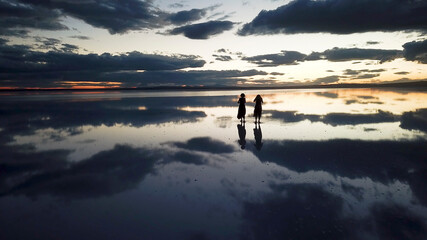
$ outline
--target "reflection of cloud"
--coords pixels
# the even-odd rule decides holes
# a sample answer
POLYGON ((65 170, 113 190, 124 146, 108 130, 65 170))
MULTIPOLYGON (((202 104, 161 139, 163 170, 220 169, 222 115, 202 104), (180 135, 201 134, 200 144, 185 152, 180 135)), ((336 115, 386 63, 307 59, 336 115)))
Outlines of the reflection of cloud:
POLYGON ((186 149, 189 150, 205 152, 212 153, 230 153, 234 152, 235 148, 231 145, 225 144, 224 142, 212 139, 213 138, 205 137, 201 137, 199 138, 193 138, 189 140, 185 143, 178 142, 174 143, 174 145, 180 148, 186 149))
MULTIPOLYGON (((48 168, 38 169, 42 172, 37 172, 33 176, 18 184, 3 194, 19 194, 32 195, 49 194, 57 196, 78 197, 95 197, 115 194, 130 189, 135 188, 142 179, 148 174, 154 171, 154 163, 160 159, 154 155, 153 151, 149 152, 143 149, 138 149, 123 145, 117 145, 114 149, 100 152, 90 158, 74 163, 62 164, 61 168, 48 171, 48 168)), ((35 170, 33 169, 28 169, 27 173, 35 170)))
POLYGON ((113 126, 116 124, 126 124, 139 127, 149 124, 157 124, 169 122, 193 122, 207 115, 201 111, 188 111, 176 109, 191 106, 234 106, 234 99, 231 97, 221 97, 205 98, 201 97, 147 98, 124 98, 119 101, 106 99, 99 101, 94 101, 84 100, 79 102, 61 101, 34 101, 29 104, 26 102, 14 102, 14 104, 4 104, 0 105, 0 111, 3 117, 0 120, 0 128, 4 129, 2 134, 9 136, 20 134, 28 134, 40 129, 52 128, 56 130, 63 130, 69 135, 78 133, 79 127, 87 125, 96 126, 104 125, 109 126, 113 126), (137 109, 141 106, 146 106, 146 110, 142 111, 137 109))
POLYGON ((313 122, 322 122, 333 126, 342 125, 353 125, 362 124, 373 123, 394 122, 398 120, 398 116, 393 115, 392 113, 379 110, 378 113, 372 114, 361 114, 339 113, 329 113, 325 115, 316 115, 312 114, 306 115, 307 114, 298 113, 295 111, 286 111, 284 112, 272 110, 267 110, 263 113, 271 114, 271 118, 279 119, 285 122, 298 122, 306 120, 313 122))
MULTIPOLYGON (((251 149, 254 154, 263 162, 272 162, 298 172, 307 172, 312 170, 319 171, 326 171, 333 175, 350 178, 369 178, 375 181, 386 183, 392 182, 398 180, 410 183, 411 189, 419 189, 426 179, 426 175, 422 174, 427 170, 427 164, 424 160, 427 155, 426 141, 421 140, 417 141, 374 141, 346 140, 313 141, 270 141, 264 145, 261 152, 251 149)), ((414 191, 414 193, 421 202, 427 203, 427 194, 423 191, 414 191)))
POLYGON ((232 117, 230 116, 223 116, 221 117, 217 117, 215 121, 216 125, 221 128, 226 128, 230 126, 231 126, 232 121, 232 117))
POLYGON ((414 130, 419 130, 427 133, 427 108, 423 108, 425 109, 418 109, 414 112, 406 112, 402 114, 400 127, 405 129, 414 130))
POLYGON ((390 112, 386 112, 379 110, 378 113, 374 114, 359 114, 337 113, 329 113, 324 116, 322 120, 323 123, 329 124, 333 126, 342 125, 354 125, 361 124, 374 123, 393 122, 397 120, 397 117, 391 113, 390 112))
MULTIPOLYGON (((315 239, 319 238, 324 239, 348 239, 367 239, 424 239, 427 235, 427 229, 423 217, 416 214, 401 206, 394 204, 375 204, 369 211, 367 216, 348 215, 344 213, 345 200, 327 191, 321 186, 310 184, 282 184, 270 186, 274 193, 265 195, 259 202, 243 201, 243 223, 241 233, 242 239, 315 239)), ((346 185, 347 191, 353 191, 357 196, 359 190, 352 187, 351 190, 346 185)))
POLYGON ((243 209, 243 216, 244 222, 242 230, 243 239, 315 239, 321 236, 326 239, 344 239, 352 234, 348 233, 351 229, 341 216, 343 203, 342 199, 329 193, 314 185, 300 184, 297 185, 291 184, 281 186, 282 195, 276 194, 272 196, 266 196, 262 202, 244 202, 243 209))
POLYGON ((334 98, 332 99, 338 98, 338 94, 337 93, 325 92, 315 92, 314 94, 318 96, 320 96, 328 98, 334 98))
POLYGON ((396 205, 377 204, 372 210, 373 220, 376 232, 380 235, 381 239, 425 239, 427 236, 427 228, 425 224, 425 219, 410 212, 406 208, 396 205))

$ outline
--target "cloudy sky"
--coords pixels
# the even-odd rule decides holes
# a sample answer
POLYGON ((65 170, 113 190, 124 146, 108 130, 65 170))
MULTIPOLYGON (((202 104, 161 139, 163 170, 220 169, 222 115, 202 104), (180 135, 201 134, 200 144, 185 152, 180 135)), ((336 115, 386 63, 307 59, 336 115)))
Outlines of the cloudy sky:
POLYGON ((150 0, 0 0, 0 89, 17 88, 83 88, 169 86, 275 86, 341 83, 372 83, 396 81, 427 80, 427 0, 237 0, 233 1, 217 0, 182 0, 178 1, 150 0))

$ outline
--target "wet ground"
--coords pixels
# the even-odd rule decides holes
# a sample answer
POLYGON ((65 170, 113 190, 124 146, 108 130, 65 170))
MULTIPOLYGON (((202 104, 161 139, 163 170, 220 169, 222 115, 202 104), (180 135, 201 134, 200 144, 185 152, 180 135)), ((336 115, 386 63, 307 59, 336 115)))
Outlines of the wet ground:
POLYGON ((337 90, 295 90, 247 91, 247 116, 245 125, 236 119, 239 91, 152 92, 70 92, 0 93, 0 239, 427 239, 427 93, 392 90, 341 89, 337 90), (254 124, 252 99, 259 93, 264 98, 262 124, 254 124))

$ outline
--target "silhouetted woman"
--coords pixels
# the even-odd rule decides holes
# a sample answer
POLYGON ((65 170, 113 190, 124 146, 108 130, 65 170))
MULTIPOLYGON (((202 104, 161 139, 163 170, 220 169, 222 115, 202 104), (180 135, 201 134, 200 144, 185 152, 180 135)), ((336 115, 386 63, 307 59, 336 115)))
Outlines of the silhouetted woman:
POLYGON ((257 119, 258 119, 258 123, 260 123, 260 120, 262 112, 262 106, 263 100, 261 96, 259 95, 257 95, 255 99, 252 101, 255 102, 254 114, 255 118, 255 123, 257 123, 257 119))
POLYGON ((238 114, 237 113, 237 118, 240 119, 242 123, 245 122, 245 118, 246 110, 245 104, 246 102, 245 95, 243 92, 240 96, 240 97, 237 103, 239 103, 238 114))

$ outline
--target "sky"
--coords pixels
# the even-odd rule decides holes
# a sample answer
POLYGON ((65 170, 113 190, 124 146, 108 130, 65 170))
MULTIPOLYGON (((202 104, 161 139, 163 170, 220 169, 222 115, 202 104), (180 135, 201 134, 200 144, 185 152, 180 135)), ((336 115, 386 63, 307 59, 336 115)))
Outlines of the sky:
POLYGON ((427 0, 421 0, 253 0, 233 1, 213 0, 183 0, 177 1, 147 0, 0 0, 0 89, 23 88, 33 89, 46 88, 121 88, 172 86, 234 87, 312 85, 347 83, 407 82, 427 79, 427 0))

